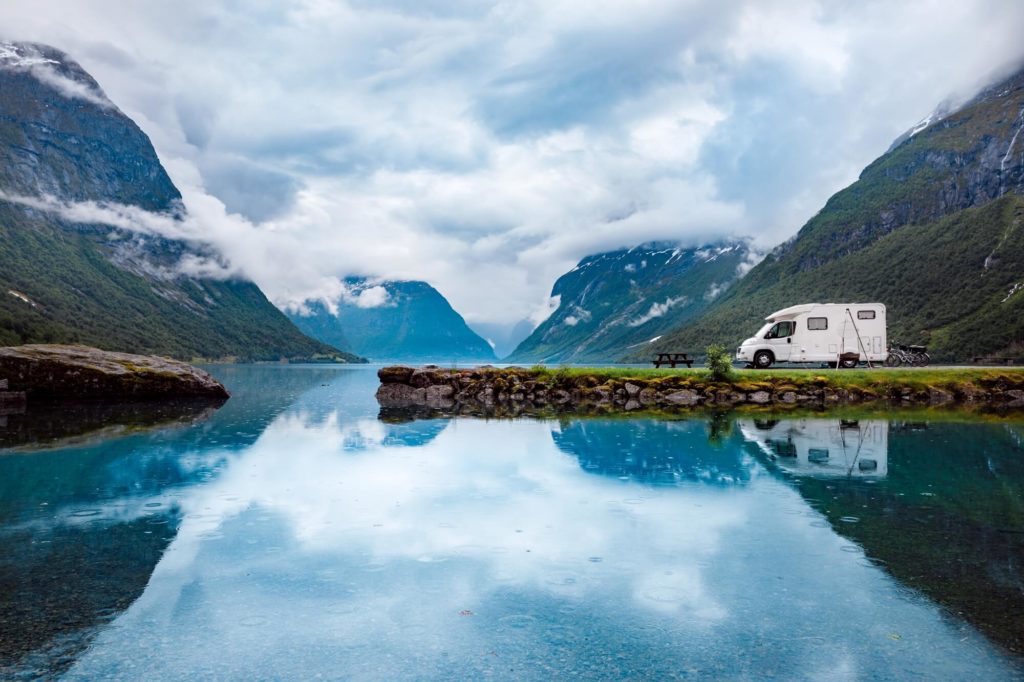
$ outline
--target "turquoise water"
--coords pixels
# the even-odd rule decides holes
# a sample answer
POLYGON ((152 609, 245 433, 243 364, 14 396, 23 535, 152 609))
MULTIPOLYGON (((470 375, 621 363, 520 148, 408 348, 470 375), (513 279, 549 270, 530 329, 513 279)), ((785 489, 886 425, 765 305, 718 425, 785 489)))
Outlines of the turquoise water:
POLYGON ((235 396, 218 411, 186 406, 174 414, 91 417, 81 434, 58 418, 0 417, 0 495, 0 677, 59 677, 67 679, 552 679, 724 678, 729 679, 1021 679, 1024 585, 1024 424, 1005 420, 983 422, 892 414, 881 417, 702 414, 687 419, 425 420, 378 419, 375 374, 364 367, 214 367, 235 396))

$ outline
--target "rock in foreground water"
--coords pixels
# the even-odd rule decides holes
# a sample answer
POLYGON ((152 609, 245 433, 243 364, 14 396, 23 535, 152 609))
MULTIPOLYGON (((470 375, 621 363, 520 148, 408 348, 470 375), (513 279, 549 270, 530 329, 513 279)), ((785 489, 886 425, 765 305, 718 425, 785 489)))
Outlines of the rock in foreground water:
POLYGON ((224 399, 230 395, 224 386, 206 372, 183 362, 158 357, 112 352, 81 346, 37 344, 0 348, 0 376, 14 389, 25 392, 29 401, 82 400, 122 401, 191 398, 198 397, 224 399))

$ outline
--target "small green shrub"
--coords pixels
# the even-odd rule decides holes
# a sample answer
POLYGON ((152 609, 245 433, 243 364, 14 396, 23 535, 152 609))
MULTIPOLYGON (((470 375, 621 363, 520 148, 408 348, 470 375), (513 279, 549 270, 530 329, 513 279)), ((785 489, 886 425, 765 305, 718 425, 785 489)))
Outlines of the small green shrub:
POLYGON ((714 344, 707 347, 706 352, 707 358, 706 362, 710 378, 715 381, 734 381, 734 373, 730 355, 725 346, 718 344, 714 344))

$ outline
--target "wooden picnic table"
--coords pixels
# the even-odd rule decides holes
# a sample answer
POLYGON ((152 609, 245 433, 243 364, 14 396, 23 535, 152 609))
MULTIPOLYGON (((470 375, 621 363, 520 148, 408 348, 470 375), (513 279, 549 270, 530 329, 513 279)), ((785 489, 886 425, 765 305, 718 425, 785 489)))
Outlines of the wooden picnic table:
POLYGON ((677 364, 685 364, 688 368, 692 368, 693 360, 685 353, 659 353, 656 359, 652 360, 655 368, 659 368, 663 365, 668 365, 672 368, 676 368, 677 364))

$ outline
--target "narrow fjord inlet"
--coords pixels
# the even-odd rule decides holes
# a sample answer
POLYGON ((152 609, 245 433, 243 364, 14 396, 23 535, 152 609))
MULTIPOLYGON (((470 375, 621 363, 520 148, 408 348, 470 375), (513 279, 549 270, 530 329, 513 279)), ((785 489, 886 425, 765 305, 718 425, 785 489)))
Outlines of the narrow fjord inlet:
POLYGON ((1024 162, 1024 3, 978 0, 741 0, 408 2, 404 0, 283 0, 271 3, 12 0, 0 4, 0 680, 843 680, 1024 680, 1024 162))

